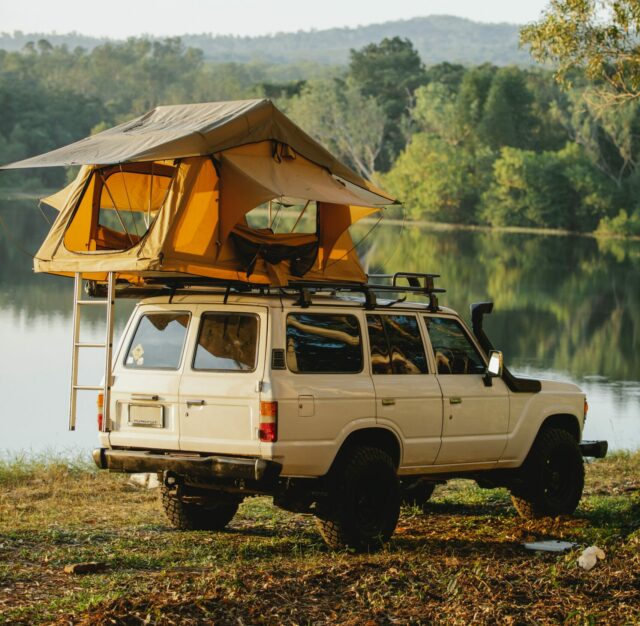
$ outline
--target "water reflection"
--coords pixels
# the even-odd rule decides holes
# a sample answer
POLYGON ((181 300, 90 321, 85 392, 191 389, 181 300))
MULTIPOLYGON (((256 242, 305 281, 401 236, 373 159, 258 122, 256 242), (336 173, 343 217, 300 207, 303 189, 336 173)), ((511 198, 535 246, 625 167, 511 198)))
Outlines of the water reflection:
MULTIPOLYGON (((486 328, 513 370, 542 377, 576 381, 588 393, 591 409, 584 437, 609 439, 614 449, 640 448, 640 246, 638 242, 472 231, 436 231, 431 228, 388 225, 365 239, 359 249, 370 272, 427 271, 442 274, 441 283, 447 290, 440 301, 466 314, 471 301, 494 300, 496 312, 487 318, 486 328)), ((66 433, 71 333, 72 280, 64 278, 32 274, 30 258, 22 250, 35 253, 49 228, 33 201, 0 201, 0 217, 12 236, 0 227, 0 398, 0 450, 73 446, 87 448, 95 444, 94 396, 81 400, 78 433, 66 433)), ((85 340, 100 339, 104 326, 99 313, 91 307, 85 324, 85 340)), ((125 323, 132 303, 119 303, 116 318, 118 331, 125 323)), ((88 365, 88 377, 99 378, 100 361, 95 357, 88 365)), ((355 228, 354 238, 357 242, 371 226, 363 223, 355 228)))

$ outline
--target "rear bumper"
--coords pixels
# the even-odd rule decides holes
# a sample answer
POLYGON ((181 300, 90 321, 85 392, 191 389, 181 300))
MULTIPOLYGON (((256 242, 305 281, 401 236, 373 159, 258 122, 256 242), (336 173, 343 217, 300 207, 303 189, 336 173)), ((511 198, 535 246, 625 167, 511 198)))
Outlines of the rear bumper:
POLYGON ((583 457, 605 458, 608 450, 608 442, 603 440, 598 441, 582 441, 579 445, 579 447, 583 457))
POLYGON ((242 480, 258 484, 268 485, 277 479, 283 466, 278 463, 258 458, 235 457, 207 455, 192 455, 132 450, 124 450, 100 448, 93 451, 93 458, 99 468, 117 472, 134 473, 151 473, 169 471, 181 475, 203 479, 242 480))

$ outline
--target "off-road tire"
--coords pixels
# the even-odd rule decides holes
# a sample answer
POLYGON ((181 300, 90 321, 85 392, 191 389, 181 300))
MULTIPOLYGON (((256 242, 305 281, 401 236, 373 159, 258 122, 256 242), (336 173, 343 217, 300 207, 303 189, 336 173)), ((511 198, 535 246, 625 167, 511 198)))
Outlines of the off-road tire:
POLYGON ((327 545, 333 549, 349 548, 358 551, 376 551, 393 535, 398 520, 400 508, 400 489, 395 467, 391 457, 381 449, 367 446, 361 446, 353 449, 330 478, 328 497, 319 503, 317 522, 320 533, 327 545))
POLYGON ((178 498, 175 493, 162 484, 161 491, 161 500, 164 511, 169 521, 174 528, 181 530, 206 530, 213 531, 222 530, 233 518, 239 507, 239 501, 224 499, 217 502, 214 497, 206 504, 187 503, 178 498))
POLYGON ((576 509, 581 498, 584 485, 584 465, 581 453, 575 438, 565 430, 556 428, 547 428, 540 431, 520 471, 518 484, 512 488, 512 501, 519 515, 526 518, 554 517, 560 515, 571 515, 576 509))
POLYGON ((406 485, 402 485, 401 494, 401 503, 405 506, 412 506, 422 508, 425 506, 433 494, 435 489, 436 484, 423 481, 419 481, 406 485))

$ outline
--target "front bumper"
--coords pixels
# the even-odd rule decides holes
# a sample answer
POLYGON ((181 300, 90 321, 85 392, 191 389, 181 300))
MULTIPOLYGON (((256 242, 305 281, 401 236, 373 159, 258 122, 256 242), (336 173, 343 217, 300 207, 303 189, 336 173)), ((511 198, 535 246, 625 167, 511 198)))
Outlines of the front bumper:
POLYGON ((253 484, 266 486, 276 481, 283 467, 278 463, 260 458, 234 457, 213 455, 181 454, 166 452, 153 452, 145 450, 127 450, 100 448, 93 451, 93 458, 98 467, 116 472, 139 473, 172 472, 179 475, 208 480, 235 480, 248 481, 253 484))
POLYGON ((579 445, 579 447, 583 457, 605 458, 608 450, 608 442, 603 440, 597 441, 582 441, 579 445))

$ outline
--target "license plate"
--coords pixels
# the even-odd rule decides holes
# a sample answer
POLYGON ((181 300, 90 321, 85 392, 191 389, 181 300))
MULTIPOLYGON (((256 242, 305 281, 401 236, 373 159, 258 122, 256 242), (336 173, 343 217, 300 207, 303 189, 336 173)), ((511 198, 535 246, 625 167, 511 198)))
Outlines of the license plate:
POLYGON ((163 428, 164 424, 164 414, 162 405, 139 405, 129 404, 128 421, 129 425, 158 428, 163 428))

